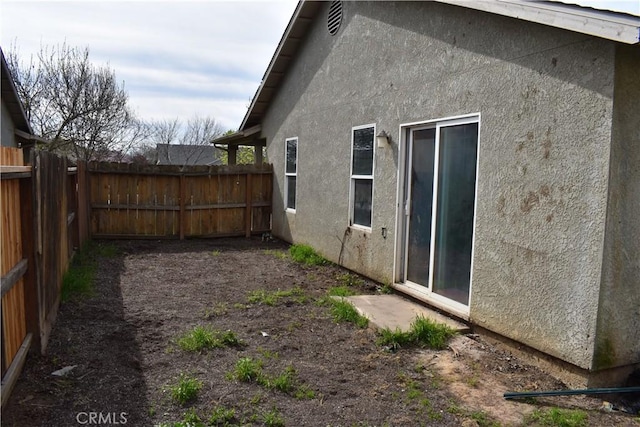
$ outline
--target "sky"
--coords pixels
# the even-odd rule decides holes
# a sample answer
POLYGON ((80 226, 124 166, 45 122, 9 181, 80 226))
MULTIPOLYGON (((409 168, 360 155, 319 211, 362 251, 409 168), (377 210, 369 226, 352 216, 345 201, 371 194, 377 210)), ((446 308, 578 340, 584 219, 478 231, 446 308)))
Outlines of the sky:
MULTIPOLYGON (((70 46, 89 47, 92 63, 109 65, 128 91, 130 104, 141 118, 147 120, 179 119, 185 121, 196 115, 202 117, 213 116, 225 130, 238 128, 297 4, 296 0, 229 1, 209 0, 192 1, 158 0, 117 1, 107 0, 59 1, 0 0, 0 45, 6 54, 14 45, 24 59, 37 54, 41 46, 53 46, 65 42, 70 46)), ((640 0, 577 0, 590 7, 624 11, 640 15, 640 0)))
POLYGON ((0 44, 5 54, 15 45, 21 57, 27 59, 38 52, 41 45, 54 46, 65 41, 69 46, 89 47, 91 61, 96 64, 107 64, 114 70, 119 81, 123 81, 129 96, 129 102, 140 118, 159 120, 177 118, 185 122, 195 115, 202 117, 213 116, 225 130, 238 128, 297 4, 296 0, 260 1, 58 1, 20 1, 0 0, 0 44))

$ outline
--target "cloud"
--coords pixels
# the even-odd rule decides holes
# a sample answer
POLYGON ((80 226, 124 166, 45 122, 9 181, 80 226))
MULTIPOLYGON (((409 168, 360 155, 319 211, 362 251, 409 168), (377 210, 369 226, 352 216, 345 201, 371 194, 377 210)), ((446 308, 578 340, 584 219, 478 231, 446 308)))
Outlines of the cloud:
POLYGON ((296 5, 295 0, 279 1, 185 1, 87 1, 81 2, 59 1, 45 1, 31 2, 2 0, 0 41, 6 51, 15 40, 23 58, 37 53, 42 45, 51 46, 65 42, 72 46, 89 46, 91 60, 97 64, 109 64, 129 92, 131 104, 144 119, 176 117, 186 120, 194 114, 215 116, 225 127, 236 128, 240 123, 265 71, 296 5))

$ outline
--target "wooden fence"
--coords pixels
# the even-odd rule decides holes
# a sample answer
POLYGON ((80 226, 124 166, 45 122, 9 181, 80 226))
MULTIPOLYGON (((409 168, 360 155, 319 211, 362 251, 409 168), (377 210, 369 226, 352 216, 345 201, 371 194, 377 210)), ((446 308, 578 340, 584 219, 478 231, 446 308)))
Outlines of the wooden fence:
POLYGON ((78 162, 77 166, 70 166, 67 160, 44 151, 33 152, 26 165, 21 149, 0 147, 0 212, 2 220, 2 233, 0 237, 2 289, 1 324, 2 406, 4 406, 19 375, 29 349, 35 348, 44 354, 59 306, 63 278, 74 252, 89 238, 176 238, 251 235, 269 231, 271 227, 272 165, 249 165, 205 167, 145 166, 126 164, 78 162))
POLYGON ((2 405, 4 405, 19 374, 29 349, 32 345, 41 352, 45 350, 58 308, 63 276, 73 252, 88 238, 88 225, 87 204, 86 178, 77 170, 86 170, 81 162, 77 168, 69 168, 67 160, 46 152, 32 153, 29 164, 25 166, 21 149, 2 147, 0 151, 0 175, 1 193, 2 235, 0 239, 2 254, 1 272, 2 276, 2 405))
POLYGON ((269 231, 271 227, 272 165, 196 166, 188 167, 107 163, 89 163, 91 236, 98 238, 171 238, 245 236, 269 231))

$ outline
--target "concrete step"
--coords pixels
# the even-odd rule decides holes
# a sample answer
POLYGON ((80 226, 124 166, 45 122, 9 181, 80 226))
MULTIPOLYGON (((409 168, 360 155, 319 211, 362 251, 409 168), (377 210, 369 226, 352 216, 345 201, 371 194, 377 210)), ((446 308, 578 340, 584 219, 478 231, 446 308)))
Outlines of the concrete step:
POLYGON ((370 326, 376 329, 382 329, 387 328, 393 330, 399 329, 404 332, 409 331, 412 323, 417 316, 422 316, 435 322, 447 325, 461 334, 470 332, 470 328, 464 324, 441 314, 424 306, 397 295, 356 295, 358 296, 343 297, 352 304, 361 315, 369 319, 370 326))

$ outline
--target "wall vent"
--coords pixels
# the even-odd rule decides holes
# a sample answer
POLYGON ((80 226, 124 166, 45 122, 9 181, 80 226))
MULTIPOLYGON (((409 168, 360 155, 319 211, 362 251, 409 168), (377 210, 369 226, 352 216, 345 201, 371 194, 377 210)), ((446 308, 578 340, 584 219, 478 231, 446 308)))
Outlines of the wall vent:
POLYGON ((328 31, 331 35, 335 35, 338 31, 340 27, 342 20, 343 9, 342 6, 342 1, 332 1, 330 6, 329 11, 327 18, 327 25, 328 31))

